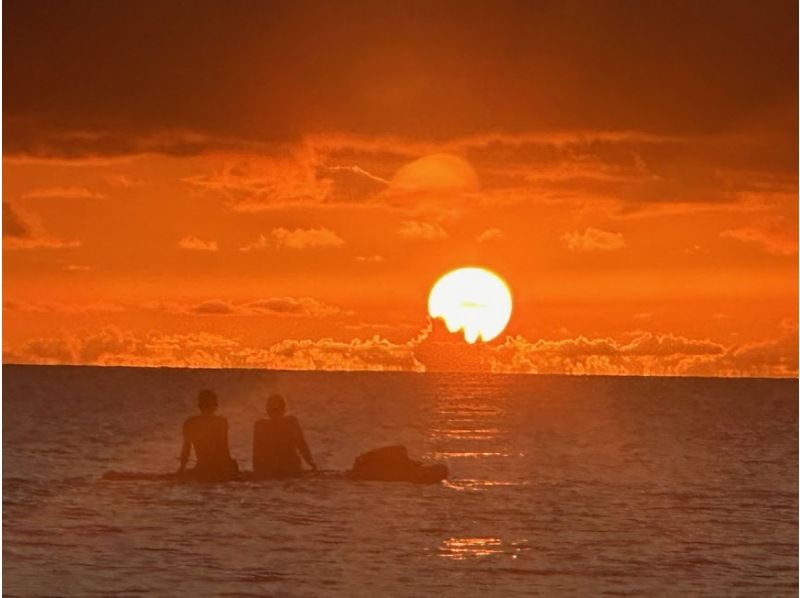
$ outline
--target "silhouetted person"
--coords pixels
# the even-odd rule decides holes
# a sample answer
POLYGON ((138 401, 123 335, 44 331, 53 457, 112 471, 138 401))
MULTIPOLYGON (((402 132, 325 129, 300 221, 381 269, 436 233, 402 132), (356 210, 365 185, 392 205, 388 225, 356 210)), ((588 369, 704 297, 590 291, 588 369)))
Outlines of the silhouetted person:
POLYGON ((186 471, 186 465, 193 446, 197 462, 192 472, 198 479, 209 480, 229 479, 239 471, 237 465, 230 455, 228 443, 228 423, 226 418, 215 414, 218 404, 217 396, 213 391, 203 390, 198 393, 197 403, 202 415, 190 417, 186 420, 183 426, 183 444, 180 457, 180 473, 186 471))
POLYGON ((315 471, 317 468, 304 437, 298 421, 294 416, 286 415, 286 403, 281 395, 272 394, 267 400, 266 408, 269 419, 260 419, 255 423, 253 441, 253 469, 256 477, 269 478, 291 477, 300 475, 302 470, 300 456, 315 471))

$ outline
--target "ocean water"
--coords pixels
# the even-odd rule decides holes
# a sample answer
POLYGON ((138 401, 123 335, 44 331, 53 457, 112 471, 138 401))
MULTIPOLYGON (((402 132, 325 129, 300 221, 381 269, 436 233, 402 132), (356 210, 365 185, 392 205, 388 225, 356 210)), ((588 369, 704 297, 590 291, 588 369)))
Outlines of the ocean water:
POLYGON ((796 380, 559 377, 440 374, 300 373, 255 371, 3 366, 3 595, 8 596, 460 596, 752 596, 788 596, 797 594, 798 393, 796 380), (182 420, 195 413, 194 394, 206 386, 219 391, 222 413, 229 418, 232 453, 248 469, 252 422, 263 414, 263 398, 271 391, 285 392, 321 467, 345 470, 359 452, 387 444, 404 443, 413 455, 448 463, 451 481, 435 486, 319 479, 205 485, 162 482, 110 482, 99 479, 105 470, 165 471, 177 467, 182 420))

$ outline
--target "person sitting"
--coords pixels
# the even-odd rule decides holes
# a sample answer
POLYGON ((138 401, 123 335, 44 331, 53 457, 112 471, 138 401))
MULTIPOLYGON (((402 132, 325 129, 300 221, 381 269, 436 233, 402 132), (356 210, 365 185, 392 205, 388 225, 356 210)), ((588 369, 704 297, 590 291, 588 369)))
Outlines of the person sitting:
POLYGON ((235 477, 238 472, 237 462, 230 456, 228 441, 228 423, 226 418, 215 414, 218 406, 218 397, 212 390, 203 390, 198 393, 197 402, 201 414, 187 418, 183 426, 183 442, 180 458, 179 474, 189 474, 198 479, 208 481, 223 480, 235 477), (187 471, 186 466, 193 446, 196 458, 196 467, 187 471))
POLYGON ((316 472, 317 467, 306 442, 298 420, 294 416, 286 415, 286 401, 281 395, 273 394, 268 397, 266 404, 268 419, 260 419, 254 424, 253 445, 253 471, 256 478, 282 478, 299 476, 302 471, 300 456, 316 472))

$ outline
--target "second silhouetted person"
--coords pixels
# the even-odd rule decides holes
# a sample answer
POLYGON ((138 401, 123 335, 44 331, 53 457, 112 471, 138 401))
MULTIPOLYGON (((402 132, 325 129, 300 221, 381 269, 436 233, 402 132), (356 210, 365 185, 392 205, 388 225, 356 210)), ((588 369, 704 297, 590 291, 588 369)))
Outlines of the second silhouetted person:
POLYGON ((298 476, 302 473, 301 458, 315 471, 317 468, 306 442, 298 420, 293 416, 286 414, 286 402, 281 395, 273 394, 267 399, 266 410, 269 418, 259 420, 255 423, 253 438, 253 470, 256 477, 265 478, 281 478, 298 476))

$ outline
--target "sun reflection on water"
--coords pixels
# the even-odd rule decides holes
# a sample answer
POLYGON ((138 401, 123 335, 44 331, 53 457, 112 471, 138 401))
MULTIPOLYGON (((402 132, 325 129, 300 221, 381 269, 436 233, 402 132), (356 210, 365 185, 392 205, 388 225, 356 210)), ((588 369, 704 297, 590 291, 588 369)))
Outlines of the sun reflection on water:
POLYGON ((509 453, 493 451, 442 451, 434 453, 437 459, 444 458, 460 458, 467 457, 465 458, 486 457, 508 457, 512 455, 509 453))
POLYGON ((442 541, 438 549, 438 553, 440 557, 453 560, 479 559, 499 555, 506 555, 513 559, 517 559, 520 553, 530 549, 526 541, 505 543, 501 538, 493 537, 451 537, 442 541))
POLYGON ((453 476, 450 483, 460 489, 485 490, 495 486, 509 485, 509 466, 502 463, 521 454, 517 447, 512 444, 510 437, 514 411, 509 409, 514 397, 508 381, 476 376, 443 376, 433 379, 436 385, 435 424, 430 428, 429 435, 431 452, 434 459, 450 463, 453 476), (464 484, 458 475, 459 470, 467 479, 464 484))
POLYGON ((500 538, 449 538, 444 540, 439 547, 439 553, 441 557, 457 560, 464 560, 468 558, 476 558, 485 557, 494 554, 502 553, 502 542, 500 538))

